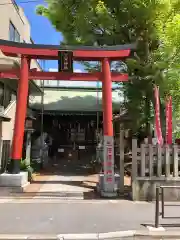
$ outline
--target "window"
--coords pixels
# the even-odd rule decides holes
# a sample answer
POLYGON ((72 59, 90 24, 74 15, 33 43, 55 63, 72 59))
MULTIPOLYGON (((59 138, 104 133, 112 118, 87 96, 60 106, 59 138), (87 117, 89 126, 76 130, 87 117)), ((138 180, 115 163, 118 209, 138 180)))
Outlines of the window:
POLYGON ((9 40, 12 41, 16 42, 20 42, 20 35, 16 28, 15 27, 12 23, 13 22, 10 22, 9 31, 9 40))
POLYGON ((5 85, 4 96, 4 100, 3 105, 6 109, 7 107, 10 103, 11 99, 11 91, 7 85, 5 85))
POLYGON ((4 94, 4 86, 1 82, 0 84, 0 105, 3 106, 4 94))

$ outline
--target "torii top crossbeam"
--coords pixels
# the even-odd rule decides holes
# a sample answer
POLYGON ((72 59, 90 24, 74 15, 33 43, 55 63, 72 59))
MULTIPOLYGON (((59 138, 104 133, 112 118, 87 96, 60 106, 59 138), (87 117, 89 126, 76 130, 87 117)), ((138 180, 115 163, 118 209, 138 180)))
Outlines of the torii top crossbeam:
POLYGON ((92 46, 64 46, 52 45, 34 44, 20 43, 3 40, 0 40, 0 48, 1 50, 6 56, 17 57, 21 54, 21 55, 25 55, 33 59, 58 60, 59 56, 59 51, 72 51, 73 53, 73 60, 78 61, 99 61, 103 59, 101 58, 107 58, 110 60, 118 60, 129 56, 131 50, 135 49, 135 44, 131 44, 111 46, 96 47, 92 46))
MULTIPOLYGON (((20 161, 22 154, 22 150, 27 103, 28 89, 29 84, 28 80, 34 79, 55 80, 94 81, 102 81, 103 105, 103 126, 104 136, 106 136, 110 139, 113 138, 112 113, 112 81, 127 81, 128 74, 115 73, 111 73, 110 66, 110 62, 114 60, 118 60, 126 58, 130 55, 131 50, 135 49, 135 45, 123 45, 99 47, 83 46, 85 47, 77 46, 70 46, 66 47, 43 45, 39 45, 22 43, 18 43, 2 40, 0 40, 0 49, 4 55, 12 57, 21 57, 21 65, 19 70, 7 71, 2 71, 0 74, 0 78, 14 78, 19 79, 18 84, 18 90, 16 110, 16 114, 14 132, 12 147, 12 173, 19 173, 20 169, 20 161), (40 72, 30 69, 30 59, 37 59, 58 60, 61 59, 61 71, 55 73, 53 72, 40 72), (72 69, 72 64, 74 60, 79 61, 101 61, 101 71, 94 73, 80 73, 66 72, 68 63, 72 69), (63 53, 68 56, 68 61, 64 62, 62 60, 63 53), (71 60, 69 63, 69 55, 71 60)), ((110 155, 107 156, 107 164, 104 168, 107 173, 107 182, 111 182, 112 177, 114 173, 113 166, 113 162, 114 156, 110 155), (111 168, 107 171, 107 166, 111 168)))
MULTIPOLYGON (((115 60, 123 59, 129 56, 131 50, 135 48, 135 44, 127 45, 122 45, 101 47, 83 46, 70 46, 64 47, 48 45, 32 44, 22 43, 18 43, 4 40, 0 40, 0 48, 4 55, 12 57, 18 57, 23 55, 28 57, 28 59, 38 59, 55 60, 59 60, 59 53, 65 51, 72 52, 72 61, 100 61, 104 58, 108 58, 110 61, 115 60)), ((29 80, 50 80, 73 81, 102 81, 102 72, 86 73, 82 73, 60 72, 39 72, 34 69, 29 69, 29 80)), ((4 71, 0 71, 0 78, 6 78, 19 79, 20 75, 20 71, 18 70, 4 71)), ((111 75, 111 81, 116 82, 123 82, 128 80, 128 74, 124 73, 117 73, 113 72, 111 75)))

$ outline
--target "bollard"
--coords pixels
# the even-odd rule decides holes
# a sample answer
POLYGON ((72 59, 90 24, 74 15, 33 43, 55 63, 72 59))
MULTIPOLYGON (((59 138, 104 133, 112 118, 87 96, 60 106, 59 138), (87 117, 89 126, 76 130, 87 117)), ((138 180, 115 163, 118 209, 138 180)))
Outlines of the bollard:
POLYGON ((156 187, 156 196, 155 211, 155 228, 158 228, 159 226, 159 203, 160 189, 159 187, 156 187))
POLYGON ((162 186, 161 191, 161 213, 163 219, 164 217, 164 189, 162 186))

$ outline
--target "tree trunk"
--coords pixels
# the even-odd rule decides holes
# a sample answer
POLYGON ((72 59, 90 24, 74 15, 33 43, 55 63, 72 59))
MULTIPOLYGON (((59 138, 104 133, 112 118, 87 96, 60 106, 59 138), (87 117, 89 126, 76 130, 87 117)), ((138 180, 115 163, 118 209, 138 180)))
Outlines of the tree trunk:
POLYGON ((147 95, 146 93, 145 106, 145 113, 146 125, 145 129, 146 135, 147 137, 151 137, 151 131, 150 116, 151 118, 150 114, 151 114, 150 108, 151 108, 150 104, 150 100, 148 96, 147 95))
MULTIPOLYGON (((145 112, 146 116, 145 114, 146 123, 145 121, 146 127, 145 129, 147 137, 151 137, 151 126, 150 122, 151 108, 150 110, 151 106, 151 101, 149 96, 146 91, 145 106, 145 112)), ((145 64, 148 64, 150 55, 149 46, 148 36, 148 32, 146 29, 145 34, 145 60, 145 64)))

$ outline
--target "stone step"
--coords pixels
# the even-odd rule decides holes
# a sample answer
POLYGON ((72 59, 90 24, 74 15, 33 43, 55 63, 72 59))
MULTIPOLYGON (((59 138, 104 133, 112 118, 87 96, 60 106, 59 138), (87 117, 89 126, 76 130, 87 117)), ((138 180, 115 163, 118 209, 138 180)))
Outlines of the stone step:
POLYGON ((84 199, 84 193, 82 192, 27 192, 25 193, 13 193, 9 194, 9 198, 10 197, 18 199, 24 198, 25 199, 33 199, 31 198, 40 199, 72 199, 76 199, 80 200, 84 199))
POLYGON ((57 191, 55 192, 37 192, 36 195, 37 196, 54 197, 82 197, 84 196, 84 192, 69 192, 57 191))

